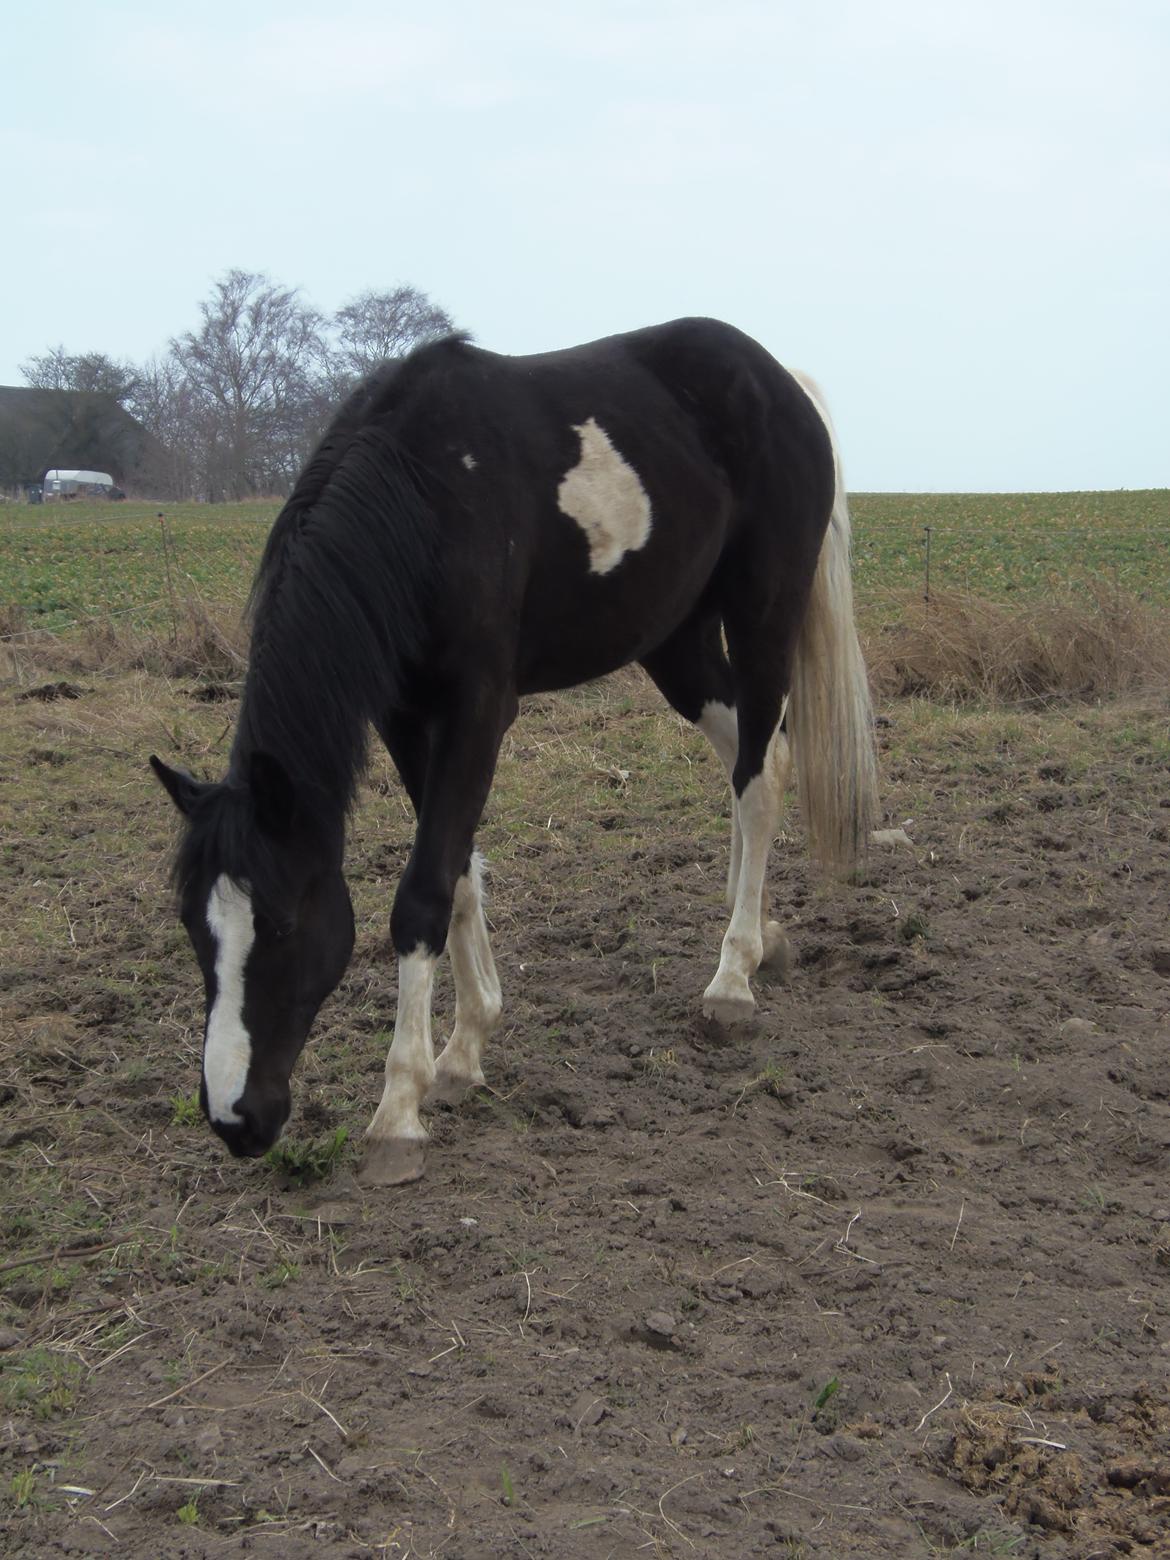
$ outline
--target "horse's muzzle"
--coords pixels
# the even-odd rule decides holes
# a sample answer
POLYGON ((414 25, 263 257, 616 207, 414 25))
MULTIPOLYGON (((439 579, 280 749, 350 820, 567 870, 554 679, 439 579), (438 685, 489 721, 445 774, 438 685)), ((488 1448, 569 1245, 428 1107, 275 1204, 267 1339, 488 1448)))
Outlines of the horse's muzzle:
POLYGON ((278 1140, 290 1113, 291 1102, 278 1100, 258 1109, 237 1108, 242 1117, 240 1122, 225 1123, 213 1120, 211 1124, 235 1158, 258 1158, 265 1154, 278 1140))

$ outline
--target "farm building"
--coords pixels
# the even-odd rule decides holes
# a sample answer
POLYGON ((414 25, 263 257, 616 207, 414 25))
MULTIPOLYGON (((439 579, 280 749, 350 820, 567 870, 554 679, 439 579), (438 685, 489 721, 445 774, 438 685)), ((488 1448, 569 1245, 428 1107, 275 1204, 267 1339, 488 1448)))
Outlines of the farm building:
POLYGON ((157 440, 111 396, 96 393, 0 386, 0 491, 25 492, 43 483, 48 471, 95 474, 122 489, 130 487, 158 454, 157 440))

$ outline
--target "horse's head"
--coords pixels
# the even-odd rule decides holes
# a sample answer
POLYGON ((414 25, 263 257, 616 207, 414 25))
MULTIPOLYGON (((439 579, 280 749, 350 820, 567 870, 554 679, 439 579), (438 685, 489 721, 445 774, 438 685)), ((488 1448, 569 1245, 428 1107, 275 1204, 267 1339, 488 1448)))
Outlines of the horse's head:
POLYGON ((206 784, 151 757, 152 768, 187 821, 177 860, 180 912, 204 976, 206 1007, 201 1100, 207 1118, 235 1156, 260 1156, 278 1139, 291 1110, 290 1076, 318 1009, 344 974, 354 943, 354 915, 342 871, 341 825, 323 831, 300 807, 283 769, 273 758, 254 753, 243 779, 206 784))

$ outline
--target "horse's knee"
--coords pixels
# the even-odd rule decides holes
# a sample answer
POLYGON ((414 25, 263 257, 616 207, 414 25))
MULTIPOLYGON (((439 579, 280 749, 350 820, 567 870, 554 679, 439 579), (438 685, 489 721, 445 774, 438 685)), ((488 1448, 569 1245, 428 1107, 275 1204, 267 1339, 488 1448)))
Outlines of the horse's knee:
POLYGON ((424 948, 438 958, 445 949, 452 913, 452 895, 426 888, 422 885, 404 880, 395 898, 390 923, 391 939, 396 953, 401 957, 424 948))
POLYGON ((472 856, 468 869, 458 879, 454 888, 452 915, 454 919, 461 921, 470 921, 482 908, 483 885, 482 887, 483 871, 482 862, 477 854, 472 856))

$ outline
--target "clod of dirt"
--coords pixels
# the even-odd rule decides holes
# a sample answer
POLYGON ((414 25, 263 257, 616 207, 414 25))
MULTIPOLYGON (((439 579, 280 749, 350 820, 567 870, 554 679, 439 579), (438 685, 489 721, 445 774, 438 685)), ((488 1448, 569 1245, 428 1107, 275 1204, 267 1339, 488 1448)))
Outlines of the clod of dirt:
POLYGON ((1106 1471, 1106 1479, 1111 1486, 1129 1489, 1133 1489, 1153 1475, 1153 1469, 1151 1465, 1135 1458, 1129 1458, 1110 1465, 1106 1471))
POLYGON ((884 846, 901 846, 915 849, 914 842, 903 828, 875 829, 870 834, 870 844, 884 846))
POLYGON ((633 1337, 655 1349, 677 1349, 681 1346, 675 1337, 675 1321, 667 1312, 653 1311, 646 1315, 640 1327, 635 1327, 632 1331, 633 1337))
POLYGON ((234 701, 240 697, 242 690, 241 685, 218 682, 207 682, 197 686, 190 691, 189 696, 193 702, 209 704, 234 701))
POLYGON ((615 1112, 607 1102, 595 1103, 560 1088, 553 1087, 535 1092, 532 1097, 532 1104, 537 1108, 562 1117, 572 1127, 602 1130, 612 1126, 616 1120, 615 1112))
POLYGON ((1098 1033, 1097 1027, 1093 1022, 1080 1018, 1070 1018, 1061 1023, 1058 1032, 1063 1038, 1074 1041, 1087 1039, 1098 1033))
POLYGON ((299 1217, 308 1224, 319 1224, 331 1226, 342 1226, 356 1222, 360 1216, 360 1211, 350 1203, 335 1199, 322 1202, 316 1206, 305 1210, 299 1217))
POLYGON ((17 695, 17 702, 38 701, 47 703, 62 699, 69 700, 79 699, 92 690, 83 689, 66 681, 58 681, 29 689, 17 695))
POLYGON ((966 1413, 945 1458, 961 1484, 981 1494, 993 1492, 1002 1497, 1004 1511, 1013 1518, 1053 1531, 1070 1531, 1075 1524, 1071 1514, 1087 1496, 1085 1473, 1080 1458, 1066 1450, 1032 1444, 1009 1410, 982 1406, 966 1413))
POLYGON ((51 1126, 47 1123, 35 1123, 21 1126, 0 1136, 0 1149, 7 1150, 16 1147, 25 1142, 35 1142, 39 1139, 49 1140, 52 1136, 51 1126))

